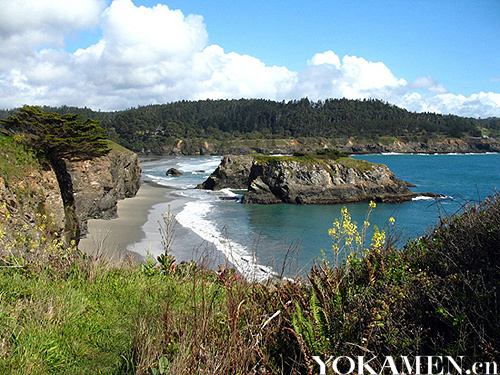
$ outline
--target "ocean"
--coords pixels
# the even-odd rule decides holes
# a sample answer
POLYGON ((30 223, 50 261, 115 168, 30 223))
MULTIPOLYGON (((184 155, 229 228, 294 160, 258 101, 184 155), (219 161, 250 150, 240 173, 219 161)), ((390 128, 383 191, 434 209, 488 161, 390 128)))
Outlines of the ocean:
MULTIPOLYGON (((265 280, 271 273, 290 277, 304 276, 316 260, 324 256, 333 261, 332 243, 328 231, 335 219, 340 217, 341 205, 322 206, 276 205, 244 205, 235 200, 220 199, 242 194, 228 189, 216 192, 195 189, 196 185, 204 181, 216 168, 221 160, 220 156, 174 156, 142 160, 143 179, 171 188, 166 195, 166 201, 155 206, 150 211, 148 221, 143 228, 145 239, 131 246, 129 250, 141 253, 149 252, 155 256, 163 252, 158 228, 162 215, 169 210, 174 215, 178 223, 172 252, 178 261, 201 258, 208 253, 213 265, 228 263, 250 278, 265 280), (170 168, 178 168, 184 174, 178 177, 166 176, 165 172, 170 168)), ((398 204, 378 204, 370 217, 371 229, 375 225, 392 233, 401 247, 410 239, 424 235, 439 223, 440 218, 458 211, 468 202, 478 202, 493 194, 500 185, 500 154, 462 154, 428 155, 389 154, 353 156, 356 158, 387 165, 396 176, 415 185, 414 192, 429 192, 442 194, 445 198, 437 200, 429 198, 398 204), (391 216, 396 220, 394 226, 387 224, 391 216)), ((368 210, 368 203, 346 204, 353 220, 361 226, 368 210)))

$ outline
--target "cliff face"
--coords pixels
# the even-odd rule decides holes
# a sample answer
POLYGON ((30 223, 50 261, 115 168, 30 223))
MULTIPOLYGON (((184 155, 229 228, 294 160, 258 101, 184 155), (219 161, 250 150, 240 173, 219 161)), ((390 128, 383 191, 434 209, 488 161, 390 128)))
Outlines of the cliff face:
POLYGON ((15 178, 11 178, 7 181, 4 177, 0 176, 0 228, 7 237, 5 243, 12 243, 16 242, 18 238, 24 238, 29 237, 35 226, 46 225, 51 232, 56 233, 63 233, 65 226, 65 212, 62 199, 60 192, 56 175, 52 169, 44 168, 40 165, 36 165, 21 176, 15 178))
POLYGON ((343 152, 351 154, 384 153, 422 153, 426 154, 445 153, 473 153, 500 152, 500 142, 495 139, 468 138, 462 139, 448 139, 436 140, 430 139, 424 142, 403 142, 398 140, 388 143, 362 143, 353 141, 349 141, 344 144, 335 146, 343 152))
MULTIPOLYGON (((116 205, 118 200, 135 195, 140 186, 141 171, 137 155, 127 150, 115 148, 108 155, 84 161, 63 161, 65 172, 63 178, 57 176, 54 170, 47 164, 38 162, 36 158, 21 167, 13 167, 9 176, 3 175, 0 168, 0 232, 8 236, 11 244, 15 236, 32 238, 38 227, 42 226, 55 238, 62 238, 68 243, 72 240, 78 241, 80 235, 86 232, 88 218, 111 218, 116 216, 116 205), (64 193, 71 198, 65 200, 73 203, 71 207, 65 207, 63 200, 64 193)), ((7 150, 3 152, 2 157, 15 160, 16 155, 12 154, 7 150)), ((24 159, 33 157, 28 154, 21 154, 24 159)))
POLYGON ((220 190, 225 188, 242 189, 248 189, 252 174, 251 172, 254 161, 254 157, 251 155, 235 156, 237 155, 231 155, 227 156, 224 156, 219 166, 204 183, 200 184, 197 188, 212 190, 220 190))
POLYGON ((272 154, 291 154, 297 151, 311 151, 325 147, 334 147, 347 154, 388 153, 471 153, 500 152, 500 140, 496 139, 471 138, 455 139, 430 139, 423 142, 394 140, 382 142, 364 141, 357 141, 353 139, 339 139, 328 140, 314 140, 272 139, 219 141, 205 141, 193 140, 179 141, 173 145, 164 145, 161 150, 141 150, 144 154, 180 155, 245 155, 253 153, 272 154))
POLYGON ((108 155, 83 161, 71 162, 67 161, 66 166, 71 179, 74 199, 75 211, 78 221, 80 233, 85 233, 87 229, 87 220, 99 218, 108 219, 116 217, 117 207, 117 201, 125 198, 132 197, 136 194, 140 186, 141 170, 137 155, 128 151, 111 151, 108 155))
POLYGON ((199 188, 218 190, 224 188, 249 189, 243 198, 243 203, 253 203, 332 204, 368 201, 372 200, 380 202, 401 202, 410 200, 418 195, 408 188, 409 184, 397 178, 385 165, 375 164, 344 157, 337 160, 319 160, 303 159, 295 157, 267 157, 251 156, 225 156, 217 170, 199 188))

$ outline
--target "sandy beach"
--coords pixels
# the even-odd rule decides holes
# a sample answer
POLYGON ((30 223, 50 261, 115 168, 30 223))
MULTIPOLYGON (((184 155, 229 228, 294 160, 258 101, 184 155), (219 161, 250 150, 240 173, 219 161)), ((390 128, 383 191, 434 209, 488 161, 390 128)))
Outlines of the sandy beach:
MULTIPOLYGON (((95 219, 88 221, 88 232, 85 238, 80 239, 79 250, 91 255, 102 255, 115 262, 120 262, 127 256, 131 256, 137 261, 143 261, 148 252, 155 257, 164 252, 161 235, 159 230, 163 215, 169 210, 173 214, 178 213, 183 207, 186 202, 186 198, 176 194, 176 189, 163 186, 144 179, 136 196, 119 201, 117 209, 118 218, 109 220, 95 219)), ((225 262, 223 256, 196 234, 176 223, 174 227, 174 239, 171 250, 177 262, 194 260, 198 262, 202 262, 211 267, 225 262)))
POLYGON ((86 253, 93 255, 102 254, 110 257, 116 260, 122 257, 126 254, 132 254, 138 261, 142 256, 142 254, 135 254, 127 250, 128 247, 144 239, 145 234, 142 228, 147 221, 150 210, 157 204, 166 202, 168 201, 167 194, 170 189, 150 182, 142 181, 141 186, 136 196, 119 201, 117 210, 118 218, 109 220, 97 219, 88 221, 88 232, 85 238, 82 238, 79 245, 79 249, 86 253))

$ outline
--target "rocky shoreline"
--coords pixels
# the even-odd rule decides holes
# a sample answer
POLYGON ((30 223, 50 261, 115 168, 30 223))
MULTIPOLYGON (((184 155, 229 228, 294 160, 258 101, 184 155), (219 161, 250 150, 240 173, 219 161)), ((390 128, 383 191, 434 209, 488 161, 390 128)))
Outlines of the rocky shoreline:
POLYGON ((246 140, 213 141, 193 140, 179 140, 176 144, 163 146, 160 152, 154 152, 150 150, 142 150, 141 154, 151 155, 245 155, 254 153, 263 154, 292 154, 298 151, 311 151, 324 148, 335 148, 347 154, 354 154, 359 155, 377 153, 413 153, 434 154, 457 153, 477 153, 500 152, 500 140, 493 138, 470 137, 458 139, 449 138, 439 139, 429 139, 421 141, 406 141, 394 138, 389 138, 376 142, 351 138, 314 140, 310 139, 268 139, 246 140))
MULTIPOLYGON (((412 185, 397 178, 385 165, 370 163, 350 158, 344 155, 319 155, 321 158, 312 158, 313 154, 308 153, 301 156, 269 156, 263 155, 225 156, 216 170, 204 183, 199 185, 200 189, 218 190, 228 188, 249 190, 242 198, 242 203, 274 204, 279 203, 304 204, 341 204, 368 201, 392 203, 397 203, 409 201, 422 194, 414 193, 408 188, 412 185)), ((439 196, 427 192, 425 196, 439 196)))

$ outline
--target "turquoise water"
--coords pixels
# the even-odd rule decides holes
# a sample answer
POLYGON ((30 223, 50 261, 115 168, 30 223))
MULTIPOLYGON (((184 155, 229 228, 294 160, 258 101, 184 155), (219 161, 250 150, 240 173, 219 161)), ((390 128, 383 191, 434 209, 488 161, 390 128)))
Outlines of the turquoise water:
MULTIPOLYGON (((182 225, 235 261, 243 259, 243 264, 238 267, 243 272, 248 272, 247 264, 253 264, 256 269, 268 266, 280 274, 285 255, 288 275, 303 274, 321 254, 320 248, 333 260, 328 230, 336 218, 340 217, 341 206, 253 205, 244 205, 233 201, 221 200, 220 196, 231 195, 231 191, 211 192, 192 189, 196 184, 203 181, 217 165, 220 157, 179 157, 158 160, 143 164, 143 175, 160 183, 180 189, 177 195, 182 201, 175 213, 182 225), (177 179, 163 177, 167 166, 173 166, 187 173, 177 179), (205 173, 194 171, 204 169, 205 173)), ((416 185, 413 191, 438 193, 448 197, 437 202, 431 199, 414 201, 400 204, 378 204, 369 222, 381 228, 386 227, 388 217, 394 217, 396 221, 393 231, 398 235, 399 245, 403 246, 407 238, 418 238, 438 223, 441 216, 454 213, 468 201, 482 201, 499 187, 500 171, 500 154, 454 155, 391 155, 363 155, 356 158, 387 165, 399 178, 416 185)), ((367 203, 346 205, 354 221, 363 223, 368 207, 367 203)))

